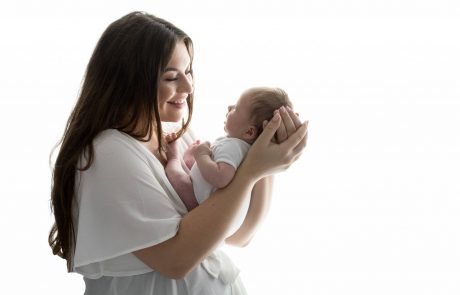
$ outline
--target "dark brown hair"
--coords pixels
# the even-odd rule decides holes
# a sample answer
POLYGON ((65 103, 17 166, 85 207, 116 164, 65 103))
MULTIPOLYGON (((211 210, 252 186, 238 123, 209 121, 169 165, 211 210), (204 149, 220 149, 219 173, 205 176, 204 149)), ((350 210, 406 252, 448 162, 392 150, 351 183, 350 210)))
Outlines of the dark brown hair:
MULTIPOLYGON (((178 42, 184 42, 193 61, 193 42, 184 32, 165 20, 143 12, 132 12, 115 21, 104 31, 95 48, 87 67, 79 98, 69 118, 62 138, 60 142, 61 146, 55 164, 52 177, 51 207, 56 221, 50 231, 48 240, 54 254, 66 259, 68 271, 71 271, 75 244, 75 227, 72 212, 75 200, 75 180, 77 171, 87 170, 92 164, 94 156, 93 140, 101 131, 112 128, 126 133, 139 140, 146 141, 151 139, 154 125, 161 150, 163 134, 158 108, 157 93, 159 77, 167 65, 178 42), (82 155, 86 161, 84 167, 77 166, 82 155)), ((187 121, 182 122, 182 129, 178 132, 179 136, 183 134, 190 123, 193 107, 193 93, 187 97, 188 113, 187 121)))
POLYGON ((289 106, 291 109, 293 106, 286 92, 280 88, 260 87, 255 87, 247 90, 246 93, 253 98, 250 112, 251 116, 250 119, 257 129, 257 136, 263 131, 263 123, 265 120, 269 121, 273 116, 274 111, 278 109, 283 106, 289 106))

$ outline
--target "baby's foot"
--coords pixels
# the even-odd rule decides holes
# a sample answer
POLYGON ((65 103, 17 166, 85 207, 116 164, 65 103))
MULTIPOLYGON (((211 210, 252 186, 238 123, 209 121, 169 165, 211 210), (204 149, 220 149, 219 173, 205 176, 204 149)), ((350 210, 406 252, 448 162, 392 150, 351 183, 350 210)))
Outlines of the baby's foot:
POLYGON ((190 145, 184 153, 184 154, 183 158, 186 165, 190 170, 191 168, 195 162, 194 153, 194 152, 196 148, 200 143, 199 139, 198 141, 197 139, 195 142, 190 145))

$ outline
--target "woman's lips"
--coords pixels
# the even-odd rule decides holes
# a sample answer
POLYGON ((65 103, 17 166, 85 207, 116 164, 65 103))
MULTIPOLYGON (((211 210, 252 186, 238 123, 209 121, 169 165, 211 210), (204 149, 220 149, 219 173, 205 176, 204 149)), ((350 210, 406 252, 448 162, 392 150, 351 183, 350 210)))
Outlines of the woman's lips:
POLYGON ((171 101, 167 103, 174 107, 178 108, 182 109, 181 108, 185 107, 186 103, 186 101, 184 100, 177 100, 175 101, 171 101))

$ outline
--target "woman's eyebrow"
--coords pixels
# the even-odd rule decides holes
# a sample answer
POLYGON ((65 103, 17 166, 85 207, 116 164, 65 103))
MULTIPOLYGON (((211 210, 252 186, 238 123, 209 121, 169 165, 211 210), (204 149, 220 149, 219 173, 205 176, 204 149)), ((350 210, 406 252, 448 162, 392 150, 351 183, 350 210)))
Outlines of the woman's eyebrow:
MULTIPOLYGON (((169 67, 165 69, 164 72, 172 71, 179 72, 180 70, 174 67, 169 67)), ((190 64, 189 64, 186 69, 190 69, 190 64)))
POLYGON ((178 71, 176 72, 180 71, 176 68, 167 68, 163 71, 165 72, 172 71, 178 71))

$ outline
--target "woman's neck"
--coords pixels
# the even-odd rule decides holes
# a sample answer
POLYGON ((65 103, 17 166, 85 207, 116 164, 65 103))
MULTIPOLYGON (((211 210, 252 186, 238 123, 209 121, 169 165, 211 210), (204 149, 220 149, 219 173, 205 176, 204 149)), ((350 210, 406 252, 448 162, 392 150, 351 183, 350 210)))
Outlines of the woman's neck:
POLYGON ((152 131, 152 135, 150 139, 148 140, 148 136, 147 136, 143 139, 148 141, 142 141, 141 142, 165 167, 167 160, 166 154, 164 150, 164 146, 160 151, 159 148, 159 141, 156 133, 152 131))

